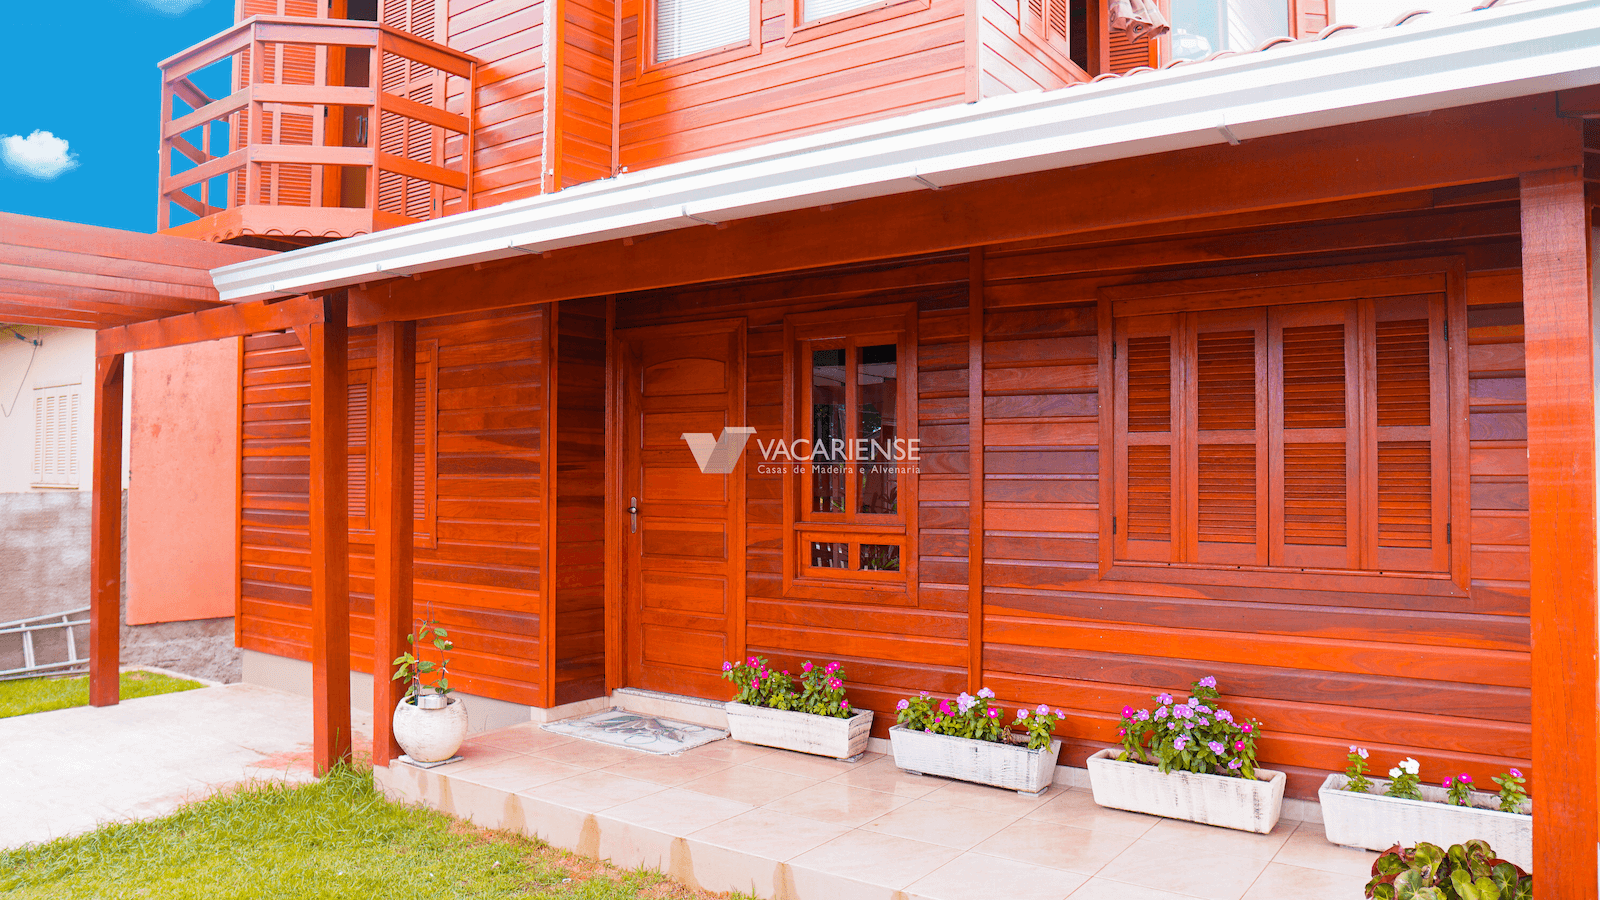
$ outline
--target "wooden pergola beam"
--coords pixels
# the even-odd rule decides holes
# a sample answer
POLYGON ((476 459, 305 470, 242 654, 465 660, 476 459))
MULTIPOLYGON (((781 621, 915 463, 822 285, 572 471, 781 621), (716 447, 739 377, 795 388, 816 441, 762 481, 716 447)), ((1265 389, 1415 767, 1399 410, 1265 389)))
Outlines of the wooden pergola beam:
POLYGON ((316 297, 299 297, 281 301, 261 301, 217 308, 103 329, 96 334, 96 354, 102 356, 168 347, 260 333, 286 330, 325 321, 326 311, 323 299, 316 297))
MULTIPOLYGON (((1540 898, 1566 900, 1593 897, 1597 881, 1597 776, 1600 772, 1600 730, 1597 726, 1597 654, 1600 650, 1600 613, 1596 592, 1596 459, 1594 357, 1589 243, 1590 222, 1581 167, 1535 171, 1521 176, 1523 289, 1526 353, 1531 568, 1532 758, 1539 785, 1534 820, 1534 862, 1540 898)), ((1568 141, 1578 146, 1582 132, 1573 127, 1568 141)))
POLYGON ((122 455, 124 380, 124 357, 120 355, 98 357, 96 363, 92 477, 90 623, 90 704, 99 708, 119 703, 120 636, 121 619, 122 455))
POLYGON ((320 775, 351 759, 348 519, 347 489, 348 339, 344 293, 317 298, 323 309, 319 319, 296 328, 310 359, 310 457, 309 512, 311 589, 310 648, 313 688, 313 752, 315 771, 320 775))
POLYGON ((405 683, 392 680, 393 660, 405 651, 413 617, 413 488, 416 346, 414 322, 387 322, 377 327, 377 357, 372 386, 372 520, 374 532, 373 717, 372 764, 385 765, 401 753, 392 735, 392 716, 406 689, 405 683))

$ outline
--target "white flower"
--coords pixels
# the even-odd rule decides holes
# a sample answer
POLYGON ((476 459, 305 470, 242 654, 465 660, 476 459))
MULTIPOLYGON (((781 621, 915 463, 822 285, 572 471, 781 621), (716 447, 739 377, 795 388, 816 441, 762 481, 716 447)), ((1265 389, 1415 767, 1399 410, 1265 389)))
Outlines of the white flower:
POLYGON ((977 693, 978 697, 986 699, 992 699, 996 696, 994 691, 986 687, 982 687, 977 693))
POLYGON ((1399 767, 1393 767, 1389 772, 1390 778, 1399 778, 1401 774, 1401 771, 1399 767))
POLYGON ((1415 759, 1408 758, 1400 762, 1399 767, 1403 769, 1408 773, 1412 775, 1417 775, 1420 769, 1419 764, 1415 759))

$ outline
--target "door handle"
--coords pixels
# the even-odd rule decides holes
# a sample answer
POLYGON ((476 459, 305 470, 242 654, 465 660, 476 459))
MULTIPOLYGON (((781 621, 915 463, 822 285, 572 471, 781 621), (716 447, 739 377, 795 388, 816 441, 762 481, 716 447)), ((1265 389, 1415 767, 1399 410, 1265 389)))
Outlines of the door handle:
POLYGON ((631 504, 628 508, 627 511, 630 516, 630 533, 637 533, 638 508, 636 496, 629 499, 631 504))

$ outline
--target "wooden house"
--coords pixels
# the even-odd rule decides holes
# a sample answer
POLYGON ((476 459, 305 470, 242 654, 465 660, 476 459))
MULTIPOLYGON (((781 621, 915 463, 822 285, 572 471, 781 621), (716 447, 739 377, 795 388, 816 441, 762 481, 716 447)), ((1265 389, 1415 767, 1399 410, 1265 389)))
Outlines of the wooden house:
MULTIPOLYGON (((720 700, 724 659, 839 659, 883 730, 902 695, 993 688, 1006 703, 1062 706, 1066 765, 1115 741, 1117 710, 1210 673, 1241 712, 1266 722, 1261 755, 1305 799, 1355 744, 1482 781, 1512 765, 1532 771, 1541 896, 1588 897, 1596 884, 1597 636, 1591 232, 1600 146, 1600 3, 1539 0, 1352 31, 1327 26, 1327 9, 1293 1, 1273 14, 1292 35, 1257 46, 1216 46, 1172 3, 1173 34, 1139 44, 1114 31, 1099 2, 627 0, 600 2, 241 0, 239 26, 164 64, 168 150, 194 164, 162 180, 172 233, 295 250, 213 271, 221 308, 101 331, 99 351, 107 373, 126 352, 190 340, 242 335, 238 633, 247 651, 309 661, 317 691, 320 761, 348 753, 348 669, 383 672, 422 607, 452 630, 463 692, 547 710, 631 687, 720 700), (754 429, 729 475, 704 472, 684 435, 727 436, 754 429), (228 63, 234 93, 212 100, 187 76, 228 63)), ((388 759, 390 691, 377 690, 377 758, 388 759)), ((102 514, 97 535, 114 547, 116 517, 102 514)))

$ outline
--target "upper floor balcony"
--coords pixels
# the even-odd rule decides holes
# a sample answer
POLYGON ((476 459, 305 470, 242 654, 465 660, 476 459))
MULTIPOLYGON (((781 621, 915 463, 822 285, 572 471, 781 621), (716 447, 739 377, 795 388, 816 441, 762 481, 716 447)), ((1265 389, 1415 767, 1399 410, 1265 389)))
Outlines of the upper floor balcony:
POLYGON ((162 63, 162 114, 158 225, 161 231, 214 241, 228 240, 278 247, 316 243, 406 224, 473 207, 475 114, 479 61, 472 56, 374 21, 256 15, 162 63))

